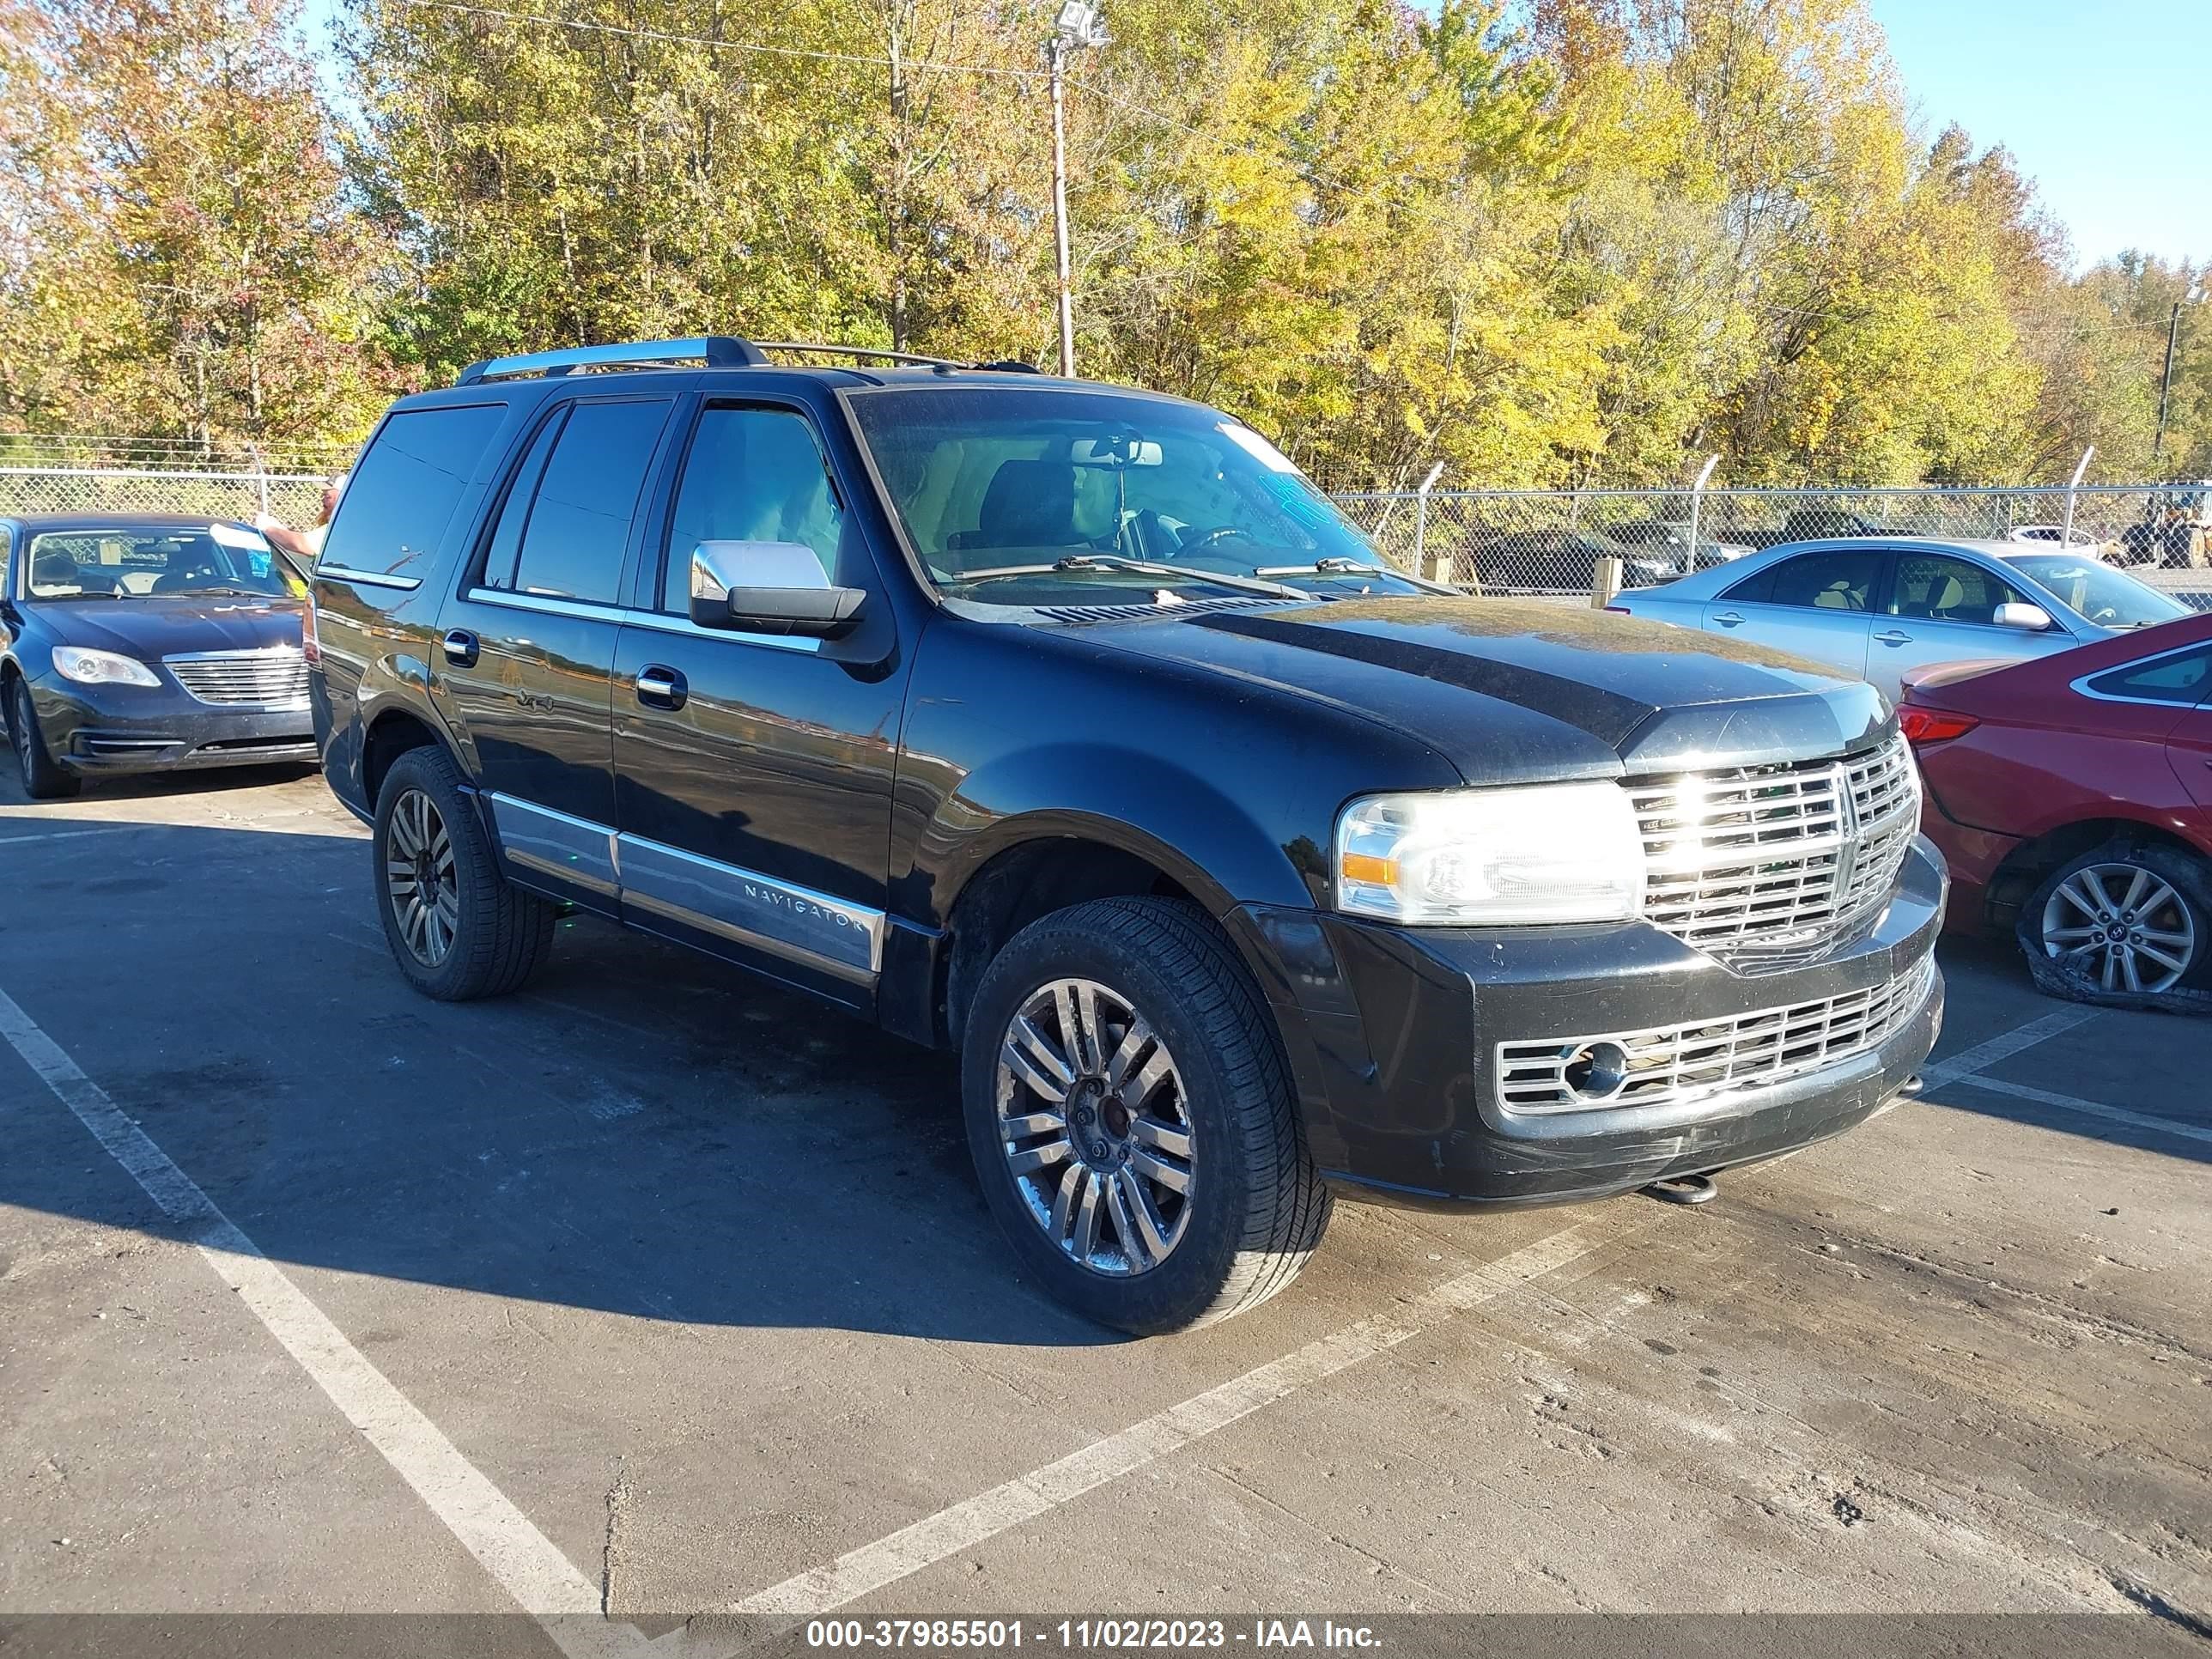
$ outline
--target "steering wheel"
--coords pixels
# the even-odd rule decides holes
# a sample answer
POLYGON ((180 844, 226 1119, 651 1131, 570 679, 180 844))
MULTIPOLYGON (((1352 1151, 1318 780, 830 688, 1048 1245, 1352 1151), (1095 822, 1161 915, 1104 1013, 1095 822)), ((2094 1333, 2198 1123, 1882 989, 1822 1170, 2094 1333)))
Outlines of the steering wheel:
POLYGON ((1238 526, 1220 526, 1183 541, 1179 550, 1181 555, 1187 556, 1211 546, 1216 543, 1232 538, 1245 536, 1247 532, 1238 526))

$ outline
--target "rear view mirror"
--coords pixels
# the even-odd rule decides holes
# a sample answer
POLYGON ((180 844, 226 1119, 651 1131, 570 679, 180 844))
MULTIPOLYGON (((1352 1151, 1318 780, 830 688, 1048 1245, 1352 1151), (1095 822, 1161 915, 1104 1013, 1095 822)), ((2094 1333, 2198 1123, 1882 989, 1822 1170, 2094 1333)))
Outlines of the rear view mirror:
POLYGON ((814 550, 802 544, 784 542, 716 540, 699 543, 691 556, 689 586, 690 619, 699 626, 722 630, 823 638, 839 637, 857 624, 866 590, 836 586, 830 582, 814 550))
POLYGON ((2053 619, 2042 606, 2026 602, 2008 602, 1999 605, 1996 609, 1992 619, 1995 625, 2029 631, 2045 631, 2054 627, 2053 619))
POLYGON ((1163 465, 1164 453, 1159 441, 1141 439, 1132 434, 1115 437, 1075 440, 1069 457, 1075 465, 1107 468, 1147 467, 1163 465))

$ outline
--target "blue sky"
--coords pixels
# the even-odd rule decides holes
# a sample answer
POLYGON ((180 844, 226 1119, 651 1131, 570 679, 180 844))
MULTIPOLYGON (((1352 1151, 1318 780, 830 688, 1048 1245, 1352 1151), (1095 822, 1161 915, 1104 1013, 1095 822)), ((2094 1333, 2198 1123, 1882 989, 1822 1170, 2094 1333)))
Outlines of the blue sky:
POLYGON ((2171 259, 2212 260, 2212 0, 1870 0, 1871 9, 1888 33, 1893 57, 1929 136, 1954 119, 1966 127, 1980 149, 2002 143, 2039 186, 2043 200, 2071 232, 2077 258, 2085 266, 2133 245, 2171 259))
MULTIPOLYGON (((1966 128, 1980 148, 2003 143, 2039 185, 2044 201, 2070 231, 2078 260, 2085 265, 2135 246, 2170 258, 2212 263, 2212 0, 1869 0, 1929 137, 1954 119, 1966 128)), ((303 23, 312 42, 323 48, 337 0, 305 0, 303 23)), ((336 93, 338 76, 327 64, 325 78, 336 93)))

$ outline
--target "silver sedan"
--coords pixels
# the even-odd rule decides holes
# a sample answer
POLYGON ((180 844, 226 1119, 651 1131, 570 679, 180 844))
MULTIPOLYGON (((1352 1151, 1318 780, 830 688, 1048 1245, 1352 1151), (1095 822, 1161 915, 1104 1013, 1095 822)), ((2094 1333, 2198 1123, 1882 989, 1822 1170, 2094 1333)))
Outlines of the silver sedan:
POLYGON ((2184 605, 2087 553, 2024 544, 1882 537, 1856 537, 1782 544, 1657 587, 1621 593, 1610 608, 1650 619, 1748 639, 1860 674, 1895 702, 1905 674, 1926 664, 1966 659, 2026 659, 2190 613, 2184 605))

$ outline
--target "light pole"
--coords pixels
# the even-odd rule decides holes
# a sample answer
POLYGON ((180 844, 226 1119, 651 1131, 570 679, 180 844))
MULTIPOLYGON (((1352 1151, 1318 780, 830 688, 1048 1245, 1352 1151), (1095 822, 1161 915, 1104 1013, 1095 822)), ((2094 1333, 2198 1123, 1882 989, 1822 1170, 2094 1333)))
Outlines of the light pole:
POLYGON ((1069 50, 1103 46, 1109 41, 1098 7, 1084 0, 1064 0, 1054 20, 1053 33, 1046 43, 1052 118, 1053 198, 1056 249, 1059 371, 1064 377, 1074 375, 1072 282, 1066 185, 1064 101, 1064 67, 1069 50))

